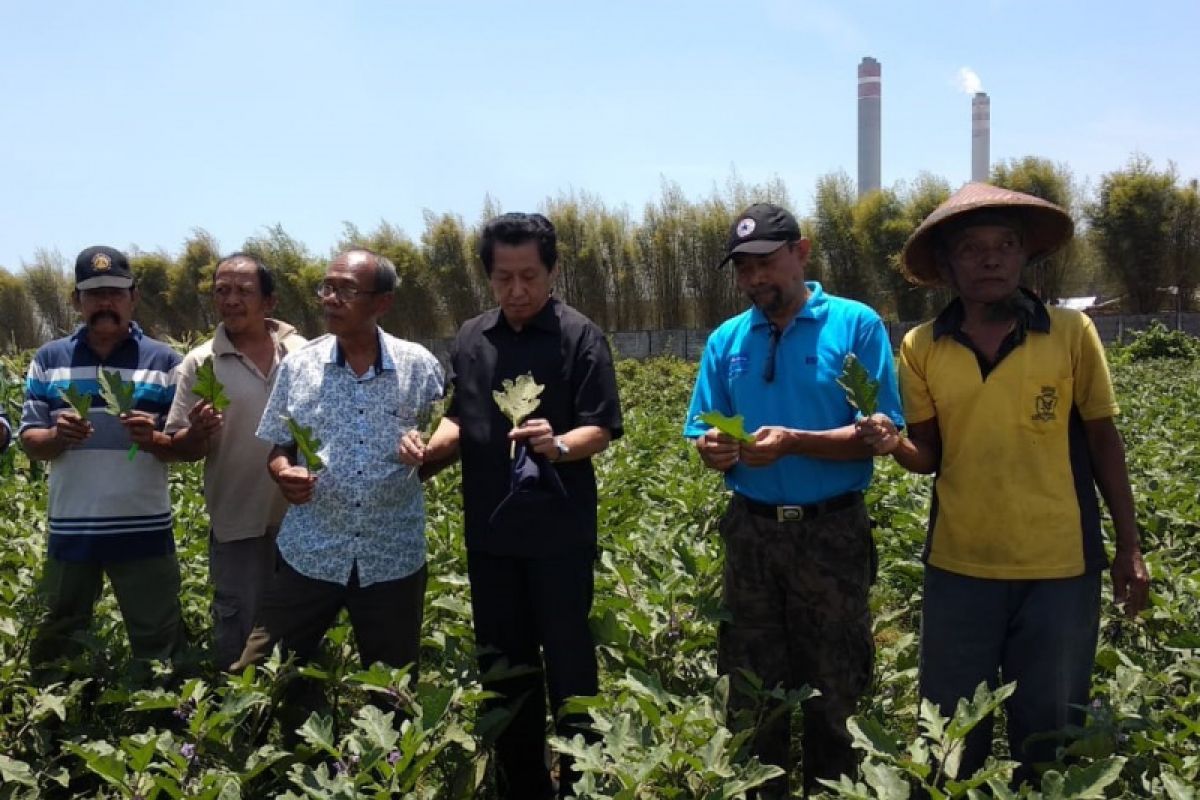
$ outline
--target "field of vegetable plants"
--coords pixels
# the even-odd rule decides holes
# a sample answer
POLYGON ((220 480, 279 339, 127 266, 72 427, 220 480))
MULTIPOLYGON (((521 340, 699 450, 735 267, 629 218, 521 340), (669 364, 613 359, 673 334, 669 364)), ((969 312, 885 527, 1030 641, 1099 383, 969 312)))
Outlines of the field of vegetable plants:
MULTIPOLYGON (((483 713, 473 654, 455 469, 438 476, 429 486, 430 577, 421 674, 358 669, 347 625, 328 636, 326 659, 304 670, 325 685, 329 706, 295 727, 281 726, 273 709, 294 666, 277 660, 239 675, 216 674, 207 664, 206 522, 197 467, 173 467, 172 482, 190 647, 177 665, 132 670, 117 608, 106 593, 83 655, 50 671, 31 674, 28 655, 46 527, 44 471, 13 448, 0 461, 0 798, 68 797, 139 798, 493 798, 488 743, 505 720, 502 712, 483 713)), ((602 695, 582 701, 603 737, 597 744, 557 740, 554 748, 573 753, 585 775, 576 789, 579 798, 737 798, 774 773, 743 757, 744 736, 732 732, 721 710, 725 685, 715 674, 716 627, 719 620, 721 545, 715 524, 726 500, 716 475, 705 471, 679 434, 695 366, 678 360, 619 363, 627 435, 599 459, 602 543, 593 623, 602 659, 602 695)), ((1064 733, 1061 762, 1018 796, 1045 798, 1138 797, 1195 798, 1200 780, 1200 501, 1200 358, 1143 359, 1154 351, 1129 347, 1112 353, 1147 559, 1154 576, 1152 607, 1133 623, 1106 609, 1087 728, 1064 733)), ((881 460, 870 498, 882 563, 873 597, 877 648, 876 687, 852 724, 865 756, 863 775, 829 788, 829 797, 905 799, 936 779, 939 763, 949 765, 966 728, 1002 699, 1003 691, 980 694, 949 721, 918 707, 915 691, 922 548, 928 483, 881 460)), ((1000 750, 984 772, 945 783, 932 796, 1008 797, 1009 766, 1000 750)), ((0 367, 0 399, 16 414, 26 360, 8 357, 0 367)))

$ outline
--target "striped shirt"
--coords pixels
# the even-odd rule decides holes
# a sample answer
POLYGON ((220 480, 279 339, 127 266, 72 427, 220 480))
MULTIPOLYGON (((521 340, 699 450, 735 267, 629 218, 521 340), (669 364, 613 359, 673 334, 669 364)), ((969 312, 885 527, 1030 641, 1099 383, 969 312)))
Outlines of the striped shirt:
POLYGON ((87 344, 86 327, 81 326, 73 335, 49 342, 38 350, 30 364, 19 432, 35 428, 50 428, 69 406, 59 393, 70 386, 93 396, 89 419, 95 429, 85 441, 64 451, 51 462, 49 482, 49 556, 67 562, 85 562, 130 560, 174 552, 173 523, 165 463, 141 450, 129 459, 130 436, 117 417, 105 412, 99 390, 98 369, 119 372, 123 380, 135 383, 134 409, 154 415, 160 430, 175 394, 173 371, 181 357, 163 343, 148 338, 134 322, 130 335, 101 361, 87 344))

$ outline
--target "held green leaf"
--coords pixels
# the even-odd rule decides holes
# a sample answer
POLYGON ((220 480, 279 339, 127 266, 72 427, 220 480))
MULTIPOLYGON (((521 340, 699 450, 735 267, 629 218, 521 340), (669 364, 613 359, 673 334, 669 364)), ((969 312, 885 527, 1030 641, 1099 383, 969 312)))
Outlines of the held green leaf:
POLYGON ((66 389, 58 388, 58 393, 63 400, 68 404, 77 416, 86 421, 92 404, 93 395, 79 390, 72 384, 69 384, 66 389))
MULTIPOLYGON (((118 416, 132 412, 134 408, 135 385, 131 382, 124 381, 118 371, 105 370, 101 368, 98 372, 101 398, 105 401, 105 411, 114 416, 118 416)), ((129 449, 127 458, 132 462, 138 451, 138 444, 134 443, 129 449)))
POLYGON ((101 397, 106 404, 105 411, 114 416, 128 413, 134 410, 134 403, 135 385, 131 382, 124 381, 119 372, 100 369, 98 373, 101 397))
POLYGON ((535 382, 531 373, 526 373, 513 380, 506 379, 502 381, 502 390, 493 390, 493 397, 500 409, 511 422, 513 427, 518 426, 537 409, 544 386, 535 382))
POLYGON ((724 434, 741 442, 752 443, 756 440, 744 430, 744 419, 742 415, 737 415, 729 417, 718 411, 711 410, 697 415, 695 419, 712 427, 724 434))
POLYGON ((287 425, 296 445, 297 449, 304 458, 305 464, 311 472, 317 472, 323 469, 325 465, 318 452, 323 444, 315 435, 310 427, 302 425, 287 415, 280 415, 287 425))
POLYGON ((222 412, 230 405, 230 400, 226 394, 224 386, 215 375, 214 360, 210 354, 200 365, 197 370, 194 389, 195 394, 210 405, 218 412, 222 412))
POLYGON ((879 382, 870 377, 866 369, 854 354, 850 353, 845 357, 842 375, 838 379, 838 383, 846 393, 847 399, 850 404, 865 416, 869 416, 877 411, 877 404, 879 389, 879 382))

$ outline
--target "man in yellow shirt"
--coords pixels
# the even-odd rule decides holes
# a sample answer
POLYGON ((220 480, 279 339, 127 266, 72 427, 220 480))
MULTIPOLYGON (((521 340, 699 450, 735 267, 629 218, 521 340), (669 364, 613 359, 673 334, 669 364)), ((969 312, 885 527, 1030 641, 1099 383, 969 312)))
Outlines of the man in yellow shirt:
MULTIPOLYGON (((1074 225, 1065 211, 1036 197, 977 183, 967 185, 934 211, 911 236, 900 256, 908 278, 917 284, 950 286, 956 297, 935 319, 908 332, 902 345, 898 369, 909 437, 901 438, 885 415, 860 422, 858 435, 911 471, 936 474, 925 555, 926 564, 920 650, 920 693, 947 715, 981 683, 1018 682, 1006 706, 1010 755, 1020 763, 1014 783, 1034 777, 1034 764, 1055 760, 1055 739, 1040 736, 1083 721, 1098 634, 1101 572, 1106 564, 1096 487, 1100 489, 1112 517, 1117 540, 1111 571, 1114 596, 1132 616, 1146 605, 1149 577, 1142 559, 1122 441, 1112 419, 1118 410, 1102 346, 1091 320, 1079 312, 1047 306, 1019 283, 1026 265, 1057 250, 1071 238, 1074 225)), ((982 766, 991 749, 991 719, 969 734, 958 777, 969 776, 982 766)))

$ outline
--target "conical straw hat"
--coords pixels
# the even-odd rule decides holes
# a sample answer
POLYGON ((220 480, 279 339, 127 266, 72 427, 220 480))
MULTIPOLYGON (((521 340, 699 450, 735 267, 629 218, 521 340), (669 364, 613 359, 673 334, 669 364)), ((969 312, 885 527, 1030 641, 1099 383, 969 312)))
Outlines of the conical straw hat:
POLYGON ((1024 243, 1030 261, 1045 257, 1059 249, 1072 237, 1074 227, 1072 219, 1061 207, 1037 197, 983 183, 969 183, 944 202, 926 217, 909 238, 901 252, 900 259, 903 274, 912 282, 931 286, 943 283, 933 254, 938 228, 955 219, 972 212, 989 209, 1017 215, 1021 223, 1024 243))

